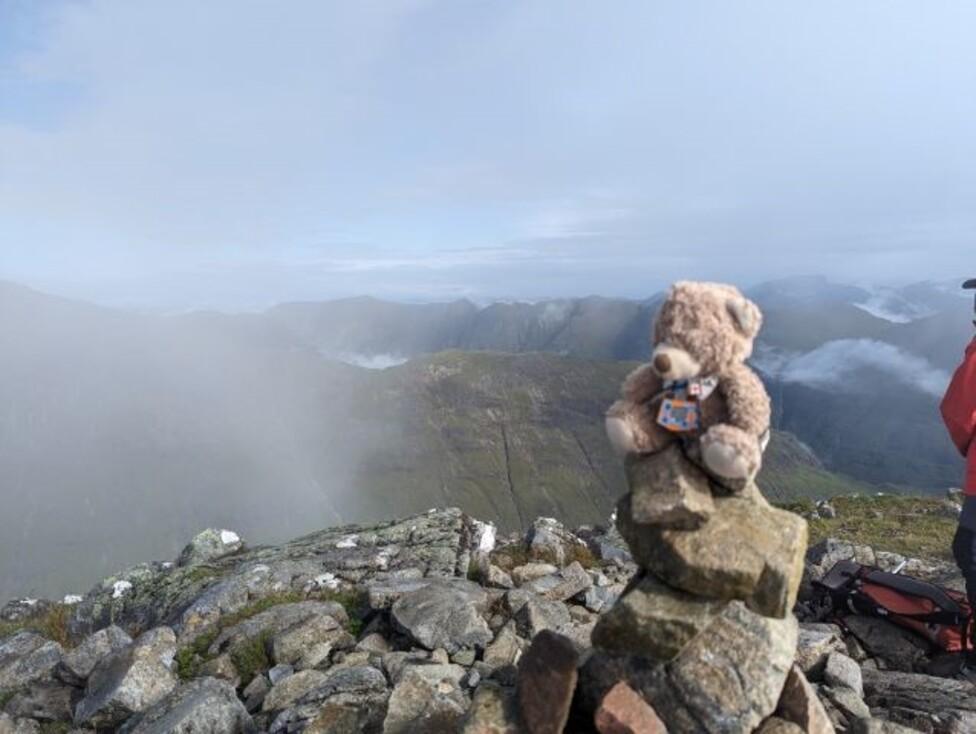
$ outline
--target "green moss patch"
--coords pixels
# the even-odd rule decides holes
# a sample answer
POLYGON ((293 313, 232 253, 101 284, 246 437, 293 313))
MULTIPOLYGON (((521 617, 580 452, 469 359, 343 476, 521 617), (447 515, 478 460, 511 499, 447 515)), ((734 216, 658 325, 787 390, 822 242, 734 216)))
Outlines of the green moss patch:
MULTIPOLYGON (((368 612, 368 597, 365 591, 357 586, 341 590, 316 592, 308 595, 298 592, 283 592, 264 597, 236 612, 222 617, 218 626, 209 632, 198 637, 188 646, 178 651, 176 657, 177 675, 184 681, 197 677, 203 664, 210 659, 209 649, 220 633, 276 606, 307 601, 326 601, 338 603, 344 608, 348 616, 347 631, 358 638, 364 624, 365 617, 368 612)), ((269 638, 267 633, 262 632, 230 650, 231 658, 245 686, 256 673, 267 669, 271 665, 266 648, 269 638)))

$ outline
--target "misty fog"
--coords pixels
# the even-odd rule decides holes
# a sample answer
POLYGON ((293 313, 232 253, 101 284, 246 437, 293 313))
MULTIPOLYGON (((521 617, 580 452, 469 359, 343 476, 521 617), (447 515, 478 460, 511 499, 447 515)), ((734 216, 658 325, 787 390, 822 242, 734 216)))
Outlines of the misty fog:
POLYGON ((230 527, 255 540, 283 539, 342 521, 356 507, 351 482, 360 449, 350 438, 349 402, 358 378, 357 372, 290 343, 287 336, 243 318, 204 315, 166 318, 140 316, 47 299, 7 288, 0 298, 0 456, 3 511, 0 515, 0 594, 82 592, 99 576, 138 561, 174 557, 183 543, 205 526, 230 527))

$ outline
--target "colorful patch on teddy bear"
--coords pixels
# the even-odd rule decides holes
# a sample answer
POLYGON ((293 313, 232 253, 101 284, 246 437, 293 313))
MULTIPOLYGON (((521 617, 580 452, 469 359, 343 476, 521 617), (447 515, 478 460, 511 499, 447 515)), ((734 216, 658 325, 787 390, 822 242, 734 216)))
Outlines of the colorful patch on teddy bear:
POLYGON ((658 412, 657 423, 667 430, 676 433, 694 433, 701 429, 701 413, 700 402, 708 397, 718 385, 717 378, 697 378, 692 380, 678 381, 665 384, 665 395, 658 412))

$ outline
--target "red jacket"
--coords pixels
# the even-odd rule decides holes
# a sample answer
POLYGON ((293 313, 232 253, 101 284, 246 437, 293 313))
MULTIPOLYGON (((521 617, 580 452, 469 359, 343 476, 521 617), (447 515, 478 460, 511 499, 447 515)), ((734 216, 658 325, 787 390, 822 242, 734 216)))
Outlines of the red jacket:
POLYGON ((967 348, 963 363, 958 367, 946 392, 940 407, 943 419, 953 442, 963 456, 967 457, 967 464, 964 488, 965 494, 976 496, 976 418, 976 339, 967 348))

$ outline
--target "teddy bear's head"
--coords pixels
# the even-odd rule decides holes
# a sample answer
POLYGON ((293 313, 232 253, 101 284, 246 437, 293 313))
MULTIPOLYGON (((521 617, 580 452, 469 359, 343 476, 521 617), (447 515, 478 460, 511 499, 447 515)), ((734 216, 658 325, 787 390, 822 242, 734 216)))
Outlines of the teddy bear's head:
POLYGON ((758 307, 733 286, 713 283, 682 281, 673 285, 658 313, 654 329, 655 344, 651 360, 653 368, 661 378, 668 381, 688 379, 720 373, 733 364, 744 361, 751 355, 754 340, 761 328, 762 316, 758 307))

